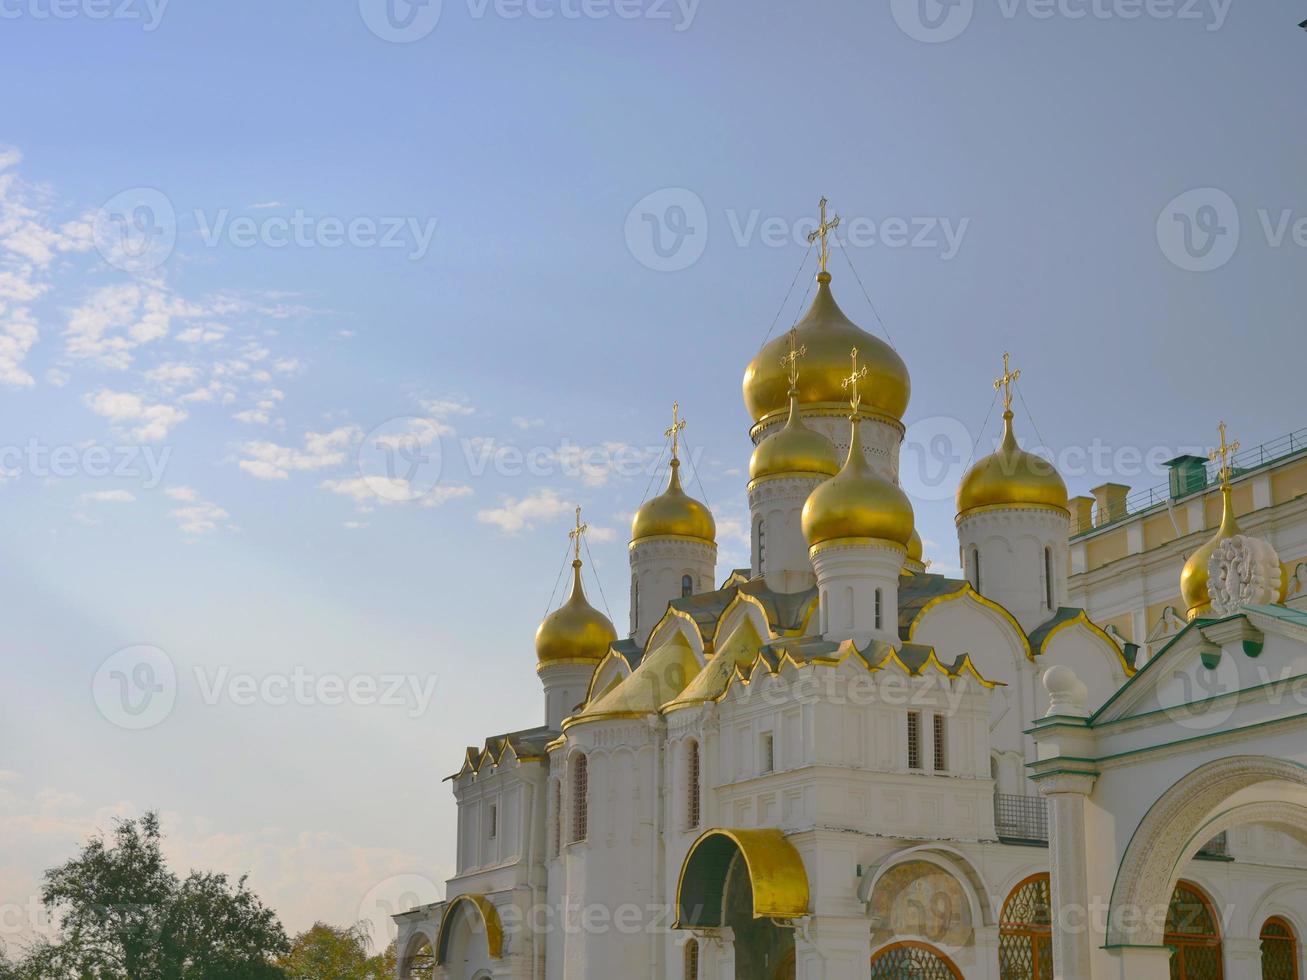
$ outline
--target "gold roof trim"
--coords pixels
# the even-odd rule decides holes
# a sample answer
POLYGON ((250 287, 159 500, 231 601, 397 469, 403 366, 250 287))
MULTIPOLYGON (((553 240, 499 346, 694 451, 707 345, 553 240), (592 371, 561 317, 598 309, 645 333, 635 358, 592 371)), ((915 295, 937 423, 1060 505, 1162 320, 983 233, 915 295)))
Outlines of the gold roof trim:
MULTIPOLYGON (((625 670, 624 676, 620 678, 619 682, 630 676, 631 672, 630 664, 625 657, 611 647, 605 658, 596 665, 588 684, 584 704, 588 705, 596 696, 595 686, 605 667, 616 660, 625 670)), ((598 693, 598 697, 606 694, 607 690, 598 693)))
MULTIPOLYGON (((702 653, 705 659, 711 655, 712 648, 711 639, 704 637, 697 621, 687 612, 670 605, 663 616, 653 628, 645 645, 646 650, 652 649, 664 640, 662 635, 665 630, 673 628, 677 620, 683 621, 690 630, 690 634, 702 649, 702 653)), ((684 635, 682 631, 676 629, 675 634, 684 635)))
MULTIPOLYGON (((719 616, 710 642, 706 644, 706 649, 712 649, 715 656, 718 646, 718 642, 726 622, 734 610, 739 606, 748 605, 757 609, 767 633, 758 633, 760 643, 774 635, 765 606, 757 597, 744 592, 737 592, 719 616)), ((730 635, 734 634, 739 628, 737 623, 730 635)), ((753 621, 748 618, 746 613, 746 621, 753 621)), ((754 625, 755 633, 758 628, 754 625)))
POLYGON ((908 627, 908 640, 913 641, 917 630, 929 611, 943 603, 968 598, 982 606, 994 611, 1007 621, 1017 635, 1028 659, 1035 662, 1035 654, 1031 647, 1028 636, 1014 616, 1003 606, 975 591, 970 583, 965 583, 962 588, 933 598, 924 604, 914 617, 908 627))
POLYGON ((737 854, 744 860, 753 891, 753 918, 794 919, 808 916, 810 898, 807 872, 801 856, 790 840, 778 829, 719 829, 706 831, 691 846, 683 863, 676 887, 677 921, 672 928, 688 928, 698 925, 717 924, 731 859, 737 854), (704 904, 702 896, 715 900, 704 904))
POLYGON ((1077 615, 1056 624, 1042 637, 1037 653, 1041 657, 1047 650, 1050 642, 1055 635, 1070 627, 1078 625, 1083 626, 1111 647, 1125 672, 1127 677, 1133 676, 1138 670, 1128 663, 1121 647, 1104 629, 1090 619, 1082 608, 1077 615))
POLYGON ((735 672, 746 666, 751 666, 760 656, 761 638, 753 621, 746 617, 731 633, 720 646, 718 651, 678 696, 661 707, 664 713, 720 700, 728 689, 735 672))
POLYGON ((459 907, 466 905, 480 918, 484 928, 489 956, 494 960, 502 959, 503 948, 503 930, 502 923, 494 904, 481 894, 464 894, 453 899, 445 908, 438 935, 436 947, 436 964, 443 966, 447 958, 451 924, 455 918, 454 914, 459 907))
POLYGON ((964 674, 968 674, 980 684, 990 690, 999 686, 999 682, 991 681, 981 675, 970 658, 970 654, 964 654, 961 664, 954 671, 940 661, 934 648, 930 646, 928 655, 915 670, 902 660, 897 650, 891 648, 888 654, 877 665, 877 669, 883 669, 888 663, 896 666, 910 677, 921 677, 929 667, 941 674, 952 679, 960 679, 964 674))
POLYGON ((683 633, 679 631, 672 638, 645 655, 638 667, 616 687, 581 712, 563 722, 564 731, 577 724, 597 721, 657 715, 662 705, 680 694, 701 669, 702 665, 683 633))

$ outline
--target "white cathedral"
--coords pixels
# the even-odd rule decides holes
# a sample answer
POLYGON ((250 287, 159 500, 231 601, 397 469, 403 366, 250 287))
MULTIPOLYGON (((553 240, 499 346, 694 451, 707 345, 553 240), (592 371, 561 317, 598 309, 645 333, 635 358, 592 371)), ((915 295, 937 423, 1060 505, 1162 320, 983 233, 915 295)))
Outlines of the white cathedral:
POLYGON ((631 526, 630 634, 622 639, 582 590, 579 513, 571 596, 541 624, 535 639, 545 723, 484 741, 451 779, 458 808, 457 868, 444 901, 397 915, 399 978, 562 980, 910 980, 1151 980, 1212 978, 1298 980, 1307 908, 1307 566, 1283 566, 1279 554, 1307 555, 1307 443, 1262 466, 1239 467, 1223 431, 1213 478, 1187 482, 1166 505, 1174 533, 1151 532, 1158 508, 1125 509, 1113 484, 1094 508, 1073 500, 1051 464, 1019 448, 1005 359, 1003 437, 997 451, 973 464, 956 492, 962 580, 930 573, 897 472, 910 375, 896 351, 846 318, 832 291, 822 222, 821 270, 812 306, 789 334, 766 345, 746 368, 743 385, 754 447, 747 490, 752 522, 752 564, 717 583, 714 516, 682 488, 676 421, 666 490, 641 506, 631 526))

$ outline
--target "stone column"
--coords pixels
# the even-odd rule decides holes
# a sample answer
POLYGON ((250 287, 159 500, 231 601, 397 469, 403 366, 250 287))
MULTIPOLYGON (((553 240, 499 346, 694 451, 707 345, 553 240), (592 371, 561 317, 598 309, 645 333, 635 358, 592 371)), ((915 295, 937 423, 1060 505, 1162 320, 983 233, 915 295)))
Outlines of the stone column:
POLYGON ((1091 935, 1085 816, 1086 799, 1093 787, 1095 776, 1075 773, 1063 773, 1045 777, 1039 781, 1040 792, 1047 799, 1049 810, 1051 893, 1053 917, 1052 947, 1056 980, 1092 980, 1090 963, 1091 935))
POLYGON ((871 951, 871 934, 869 920, 864 917, 841 917, 820 915, 808 920, 806 927, 796 930, 796 980, 862 980, 868 975, 871 951))

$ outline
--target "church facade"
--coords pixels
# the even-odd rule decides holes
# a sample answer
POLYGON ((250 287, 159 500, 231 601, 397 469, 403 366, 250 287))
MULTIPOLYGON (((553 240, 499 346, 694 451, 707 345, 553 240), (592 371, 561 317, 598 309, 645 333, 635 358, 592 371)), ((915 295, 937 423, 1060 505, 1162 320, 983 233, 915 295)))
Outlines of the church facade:
MULTIPOLYGON (((1192 488, 1224 502, 1223 518, 1192 525, 1184 547, 1167 552, 1175 597, 1165 637, 1140 642, 1163 608, 1144 590, 1086 565, 1083 508, 1048 462, 1020 449, 1005 358, 1003 436, 997 451, 972 465, 956 492, 962 579, 930 573, 897 470, 911 380, 896 351, 849 320, 835 301, 824 241, 814 303, 790 334, 763 347, 743 377, 754 448, 747 489, 752 525, 752 565, 717 580, 714 516, 681 485, 677 415, 665 491, 643 504, 632 523, 630 630, 625 638, 585 597, 578 512, 571 596, 540 625, 535 645, 545 704, 543 724, 485 740, 450 780, 458 809, 457 869, 443 902, 399 914, 399 977, 546 980, 772 980, 1210 978, 1294 980, 1303 975, 1307 892, 1307 602, 1270 541, 1244 534, 1235 514, 1239 483, 1222 431, 1217 485, 1192 488)), ((1307 552, 1307 523, 1279 522, 1279 542, 1307 552)))

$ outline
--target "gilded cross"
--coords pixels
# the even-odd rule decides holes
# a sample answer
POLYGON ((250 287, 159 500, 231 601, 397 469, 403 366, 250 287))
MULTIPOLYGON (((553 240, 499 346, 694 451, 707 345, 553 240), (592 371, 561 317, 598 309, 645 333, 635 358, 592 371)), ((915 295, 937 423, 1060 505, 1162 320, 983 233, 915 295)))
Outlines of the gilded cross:
POLYGON ((1222 420, 1219 424, 1220 446, 1209 454, 1209 459, 1214 462, 1219 462, 1219 476, 1223 486, 1228 485, 1233 471, 1232 461, 1234 454, 1238 452, 1241 447, 1240 442, 1227 443, 1227 426, 1222 420))
POLYGON ((781 366, 787 369, 791 389, 796 387, 799 373, 798 362, 807 354, 806 345, 798 345, 797 328, 792 328, 789 332, 788 343, 789 348, 788 353, 781 358, 781 366))
POLYGON ((579 505, 575 510, 576 520, 576 524, 575 529, 569 532, 569 538, 573 540, 575 560, 579 562, 581 553, 582 541, 584 535, 588 530, 588 524, 583 524, 581 518, 582 510, 579 505))
POLYGON ((673 424, 664 432, 664 436, 672 438, 672 459, 678 459, 679 435, 686 427, 686 420, 679 418, 679 402, 674 402, 673 411, 673 424))
POLYGON ((838 228, 841 220, 838 215, 828 222, 827 217, 828 200, 823 196, 819 202, 820 220, 818 227, 806 237, 810 245, 820 239, 819 262, 819 272, 826 274, 829 256, 828 234, 838 228))
POLYGON ((993 383, 996 391, 1000 390, 1004 391, 1004 411, 1010 411, 1012 403, 1012 385, 1021 377, 1021 369, 1013 371, 1010 368, 1010 354, 1006 351, 1003 355, 1004 375, 993 383))
POLYGON ((842 386, 845 390, 852 388, 851 403, 853 411, 856 415, 860 408, 861 397, 858 387, 858 382, 867 375, 868 369, 865 365, 859 369, 857 362, 858 349, 855 347, 851 349, 852 369, 852 374, 842 381, 842 386))

